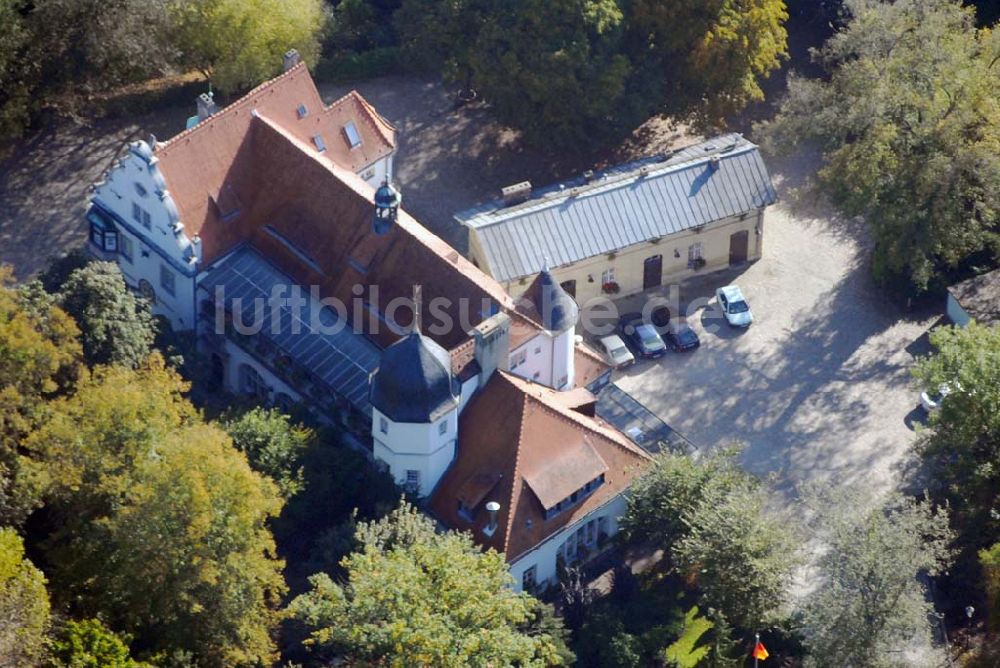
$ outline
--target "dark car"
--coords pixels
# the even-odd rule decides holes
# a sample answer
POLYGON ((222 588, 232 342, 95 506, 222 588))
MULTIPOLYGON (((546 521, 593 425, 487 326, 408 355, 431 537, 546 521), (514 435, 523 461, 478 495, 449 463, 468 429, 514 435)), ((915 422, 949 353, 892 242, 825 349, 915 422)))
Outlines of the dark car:
POLYGON ((662 356, 666 352, 667 348, 662 339, 653 325, 644 321, 639 313, 624 314, 620 319, 620 332, 627 345, 639 356, 645 358, 653 358, 662 356))
POLYGON ((679 352, 697 349, 700 345, 700 340, 696 333, 684 322, 670 322, 663 335, 664 342, 673 350, 679 352))

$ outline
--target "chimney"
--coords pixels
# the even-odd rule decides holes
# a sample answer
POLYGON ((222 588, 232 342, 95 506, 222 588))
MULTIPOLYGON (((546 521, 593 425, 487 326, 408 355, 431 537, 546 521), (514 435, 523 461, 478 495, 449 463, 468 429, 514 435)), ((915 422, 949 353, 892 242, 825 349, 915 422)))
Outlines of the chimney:
POLYGON ((197 99, 197 113, 199 122, 205 120, 219 111, 218 107, 214 101, 212 93, 210 92, 201 94, 197 99))
POLYGON ((497 516, 500 509, 500 504, 495 501, 491 501, 486 504, 485 508, 488 514, 488 520, 487 524, 483 529, 483 533, 488 537, 493 535, 496 531, 498 527, 497 516))
POLYGON ((299 63, 301 59, 298 51, 293 48, 286 52, 283 57, 283 72, 287 72, 299 63))
POLYGON ((472 333, 475 343, 474 357, 480 368, 479 387, 483 387, 497 369, 507 370, 509 359, 509 333, 511 321, 508 315, 501 312, 488 318, 474 327, 472 333))
POLYGON ((525 201, 531 196, 532 190, 532 184, 528 181, 518 183, 501 188, 502 198, 505 206, 511 206, 525 201))
POLYGON ((710 158, 710 168, 713 172, 718 170, 721 162, 719 156, 715 155, 710 158))
POLYGON ((595 175, 594 170, 589 170, 584 171, 582 175, 584 183, 587 184, 591 183, 594 179, 595 175))

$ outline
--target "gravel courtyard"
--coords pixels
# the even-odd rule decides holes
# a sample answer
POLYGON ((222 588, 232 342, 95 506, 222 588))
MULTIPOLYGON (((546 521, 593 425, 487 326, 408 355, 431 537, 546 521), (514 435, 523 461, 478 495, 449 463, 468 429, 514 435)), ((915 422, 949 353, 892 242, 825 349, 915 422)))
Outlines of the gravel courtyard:
POLYGON ((836 484, 861 483, 877 493, 896 485, 913 441, 917 399, 909 371, 915 355, 927 352, 926 333, 940 313, 905 314, 882 296, 870 278, 863 228, 839 219, 809 195, 799 197, 800 175, 812 172, 807 160, 768 160, 781 201, 767 212, 763 259, 741 271, 720 272, 681 286, 681 304, 714 295, 714 288, 732 282, 741 286, 756 319, 747 332, 730 329, 720 319, 714 304, 694 311, 688 321, 702 339, 701 349, 689 354, 671 353, 657 361, 639 363, 616 381, 704 450, 743 440, 745 468, 759 475, 771 474, 776 489, 794 496, 796 485, 822 479, 836 484))

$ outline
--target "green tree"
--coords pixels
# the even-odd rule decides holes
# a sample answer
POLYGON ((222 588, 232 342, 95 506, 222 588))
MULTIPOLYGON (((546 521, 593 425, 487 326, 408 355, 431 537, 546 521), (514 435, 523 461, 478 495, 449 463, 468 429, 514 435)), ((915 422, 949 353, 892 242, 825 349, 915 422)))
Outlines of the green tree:
POLYGON ((770 144, 778 149, 811 140, 823 150, 824 166, 819 173, 820 185, 847 215, 864 217, 875 236, 873 272, 880 281, 913 293, 941 285, 943 272, 978 261, 997 261, 1000 251, 1000 89, 995 85, 1000 69, 1000 32, 975 29, 973 11, 956 0, 901 0, 891 3, 868 0, 845 0, 851 19, 815 56, 829 76, 813 80, 793 77, 777 118, 765 129, 770 144))
POLYGON ((663 655, 670 665, 676 668, 697 668, 709 655, 711 648, 703 644, 705 635, 715 626, 707 618, 699 616, 699 609, 695 606, 685 613, 684 620, 683 633, 679 639, 666 648, 663 655))
POLYGON ((870 510, 870 491, 855 488, 836 492, 820 492, 812 496, 816 532, 826 547, 818 561, 818 581, 804 608, 803 629, 811 664, 817 666, 846 665, 870 668, 911 665, 903 652, 915 643, 931 647, 930 615, 932 607, 919 577, 938 574, 950 561, 949 543, 952 538, 946 512, 895 494, 882 506, 870 510))
POLYGON ((35 81, 34 64, 25 62, 24 55, 32 39, 24 17, 28 3, 24 0, 0 0, 0 26, 4 27, 0 34, 0 142, 20 136, 28 122, 31 109, 31 91, 35 81))
POLYGON ((119 0, 112 2, 97 0, 0 0, 0 99, 0 139, 20 136, 34 115, 44 108, 59 111, 72 111, 85 96, 80 94, 107 90, 161 73, 170 67, 177 55, 165 35, 169 19, 166 0, 119 0))
POLYGON ((281 501, 274 484, 253 472, 222 429, 203 423, 199 413, 181 396, 187 385, 156 355, 136 371, 123 367, 97 368, 72 396, 50 403, 48 420, 26 441, 48 483, 47 487, 53 533, 42 545, 58 595, 82 615, 99 617, 136 638, 137 645, 151 652, 190 652, 198 666, 225 666, 268 663, 276 657, 271 635, 279 618, 277 607, 284 585, 268 523, 280 511, 281 501))
POLYGON ((45 655, 50 606, 45 586, 45 577, 30 561, 25 558, 22 541, 15 531, 9 528, 0 528, 0 665, 14 667, 37 665, 45 655))
POLYGON ((520 129, 529 141, 573 148, 618 137, 623 131, 622 124, 638 119, 623 118, 624 100, 630 69, 628 58, 619 50, 623 16, 616 0, 518 0, 510 5, 494 4, 480 28, 467 64, 471 85, 482 94, 500 120, 520 129))
POLYGON ((52 641, 52 668, 147 668, 148 664, 135 661, 131 656, 127 640, 119 636, 109 629, 97 619, 88 619, 81 621, 68 621, 52 641))
POLYGON ((283 53, 295 47, 307 63, 315 64, 319 51, 318 36, 324 24, 323 6, 320 0, 170 0, 174 44, 180 52, 180 62, 204 73, 220 90, 234 92, 253 86, 281 71, 283 53))
POLYGON ((704 608, 711 608, 741 629, 749 631, 771 621, 783 604, 789 575, 797 562, 795 539, 784 520, 765 511, 766 496, 757 479, 743 472, 736 461, 736 450, 731 450, 699 460, 680 455, 667 454, 657 457, 653 467, 635 483, 621 524, 628 539, 661 547, 672 571, 696 585, 701 593, 704 608))
POLYGON ((81 369, 82 355, 78 339, 79 331, 69 316, 53 304, 47 295, 18 290, 10 286, 10 271, 0 266, 0 524, 20 524, 40 502, 39 490, 25 474, 22 441, 34 426, 47 399, 69 391, 81 369))
POLYGON ((395 17, 406 61, 442 71, 448 79, 474 89, 488 102, 499 119, 521 130, 530 142, 573 148, 600 143, 621 136, 647 117, 655 101, 646 100, 636 106, 629 94, 630 63, 622 48, 623 14, 616 0, 515 0, 499 3, 482 0, 433 0, 405 0, 395 17))
POLYGON ((333 53, 357 53, 375 49, 395 46, 398 40, 392 17, 401 4, 401 0, 339 0, 333 9, 329 20, 325 42, 333 53))
POLYGON ((493 551, 482 552, 465 533, 436 533, 432 522, 406 503, 380 521, 359 524, 356 536, 361 548, 344 559, 347 581, 340 586, 322 572, 311 579, 312 589, 292 601, 291 612, 312 631, 310 643, 322 649, 340 652, 359 665, 433 665, 438 666, 499 665, 545 666, 562 664, 556 641, 550 634, 531 632, 537 604, 528 594, 515 593, 503 556, 493 551))
POLYGON ((724 115, 738 111, 751 101, 764 99, 760 82, 776 69, 787 55, 787 35, 784 25, 788 15, 784 0, 635 0, 631 5, 629 24, 636 58, 648 59, 668 82, 668 104, 672 111, 687 111, 675 102, 671 105, 669 98, 677 97, 686 107, 693 107, 715 122, 724 115))
POLYGON ((53 101, 58 97, 61 105, 66 92, 102 91, 157 75, 168 69, 176 55, 166 38, 168 17, 166 0, 118 0, 111 2, 100 0, 34 0, 29 17, 31 43, 27 56, 39 64, 39 92, 53 101))
POLYGON ((118 364, 136 368, 149 355, 155 336, 155 325, 147 305, 129 290, 117 265, 111 262, 95 262, 72 272, 58 295, 59 305, 74 318, 81 329, 84 354, 90 364, 118 364))
POLYGON ((301 491, 304 485, 303 457, 315 435, 312 430, 290 422, 290 418, 276 409, 254 408, 223 423, 237 449, 245 453, 252 469, 269 477, 278 487, 283 497, 287 499, 301 491))
POLYGON ((934 329, 929 336, 936 352, 918 362, 913 372, 922 388, 935 393, 942 384, 948 384, 952 391, 942 403, 941 409, 930 416, 930 428, 922 433, 918 443, 918 450, 929 471, 931 490, 937 498, 949 501, 954 511, 953 523, 962 535, 962 542, 975 549, 990 545, 1000 537, 994 514, 1000 506, 1000 409, 1000 329, 971 324, 967 328, 945 327, 934 329))

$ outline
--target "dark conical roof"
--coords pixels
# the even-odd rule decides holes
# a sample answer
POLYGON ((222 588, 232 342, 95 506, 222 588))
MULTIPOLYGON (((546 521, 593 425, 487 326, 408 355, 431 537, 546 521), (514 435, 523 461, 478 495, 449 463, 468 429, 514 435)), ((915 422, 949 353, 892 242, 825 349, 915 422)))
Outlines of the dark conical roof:
POLYGON ((394 422, 422 423, 432 422, 457 405, 459 389, 452 373, 450 357, 444 349, 433 341, 414 331, 383 351, 379 367, 373 375, 370 393, 370 403, 394 422))
POLYGON ((578 319, 579 311, 577 304, 573 299, 556 281, 546 267, 538 275, 523 295, 521 299, 529 302, 534 311, 534 317, 539 318, 541 323, 546 330, 556 333, 561 333, 575 327, 578 319))

